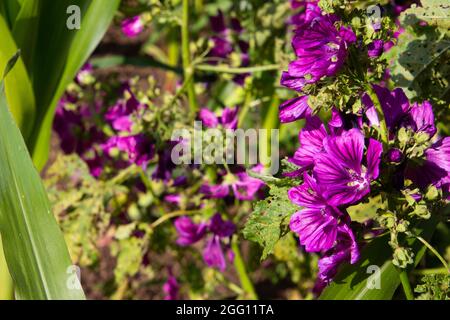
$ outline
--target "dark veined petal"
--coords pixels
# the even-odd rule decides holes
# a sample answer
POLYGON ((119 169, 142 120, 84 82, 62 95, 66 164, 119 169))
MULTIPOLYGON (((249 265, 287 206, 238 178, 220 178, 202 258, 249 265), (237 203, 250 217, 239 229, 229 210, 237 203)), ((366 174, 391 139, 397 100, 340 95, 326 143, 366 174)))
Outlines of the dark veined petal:
POLYGON ((324 139, 328 136, 328 134, 321 120, 316 116, 306 118, 306 123, 304 128, 300 131, 299 136, 299 140, 301 145, 289 161, 299 166, 304 170, 312 169, 313 164, 319 153, 323 152, 323 143, 324 139))
POLYGON ((428 134, 430 138, 434 136, 437 131, 435 125, 435 120, 434 115, 431 104, 427 100, 420 105, 416 103, 412 106, 409 112, 410 117, 414 128, 413 129, 417 132, 424 132, 428 134))
POLYGON ((378 178, 379 174, 379 168, 381 159, 381 155, 383 151, 383 149, 382 145, 379 141, 372 139, 370 139, 366 157, 367 157, 367 171, 366 175, 371 179, 375 179, 378 178))
POLYGON ((213 236, 208 240, 206 245, 203 251, 203 258, 206 264, 210 267, 216 267, 221 271, 225 271, 226 267, 226 262, 220 238, 219 236, 213 236))
POLYGON ((364 149, 364 137, 360 130, 355 128, 350 130, 343 133, 339 136, 331 137, 325 139, 324 144, 325 151, 330 155, 349 168, 353 169, 355 172, 360 173, 361 169, 361 163, 363 155, 364 149))
POLYGON ((293 90, 297 91, 301 91, 306 83, 307 83, 306 79, 303 77, 292 76, 289 72, 283 72, 282 75, 280 83, 281 85, 293 90))
POLYGON ((216 235, 222 238, 227 237, 229 237, 235 232, 236 228, 235 224, 230 221, 224 221, 219 213, 217 213, 211 218, 209 226, 209 230, 216 235))
POLYGON ((178 235, 177 243, 182 246, 186 246, 191 245, 197 242, 202 239, 206 232, 207 228, 206 224, 202 223, 200 224, 196 224, 188 217, 179 217, 174 223, 175 227, 177 231, 178 235))
POLYGON ((209 128, 213 128, 217 127, 219 123, 219 119, 218 118, 213 112, 206 108, 202 108, 199 113, 199 118, 205 126, 209 128))
POLYGON ((303 174, 304 182, 302 185, 291 188, 288 192, 289 199, 295 204, 301 206, 311 208, 315 208, 319 209, 321 208, 325 208, 327 204, 326 200, 322 197, 322 190, 318 184, 316 183, 315 179, 306 173, 303 174))
POLYGON ((304 209, 292 215, 290 222, 290 229, 299 235, 301 245, 304 245, 307 252, 318 252, 330 249, 333 245, 336 239, 337 231, 337 220, 332 215, 327 213, 324 209, 304 209))
POLYGON ((308 104, 308 96, 302 96, 300 97, 294 98, 286 101, 280 105, 279 112, 279 117, 281 122, 284 123, 292 122, 301 119, 303 119, 311 115, 311 110, 308 104))

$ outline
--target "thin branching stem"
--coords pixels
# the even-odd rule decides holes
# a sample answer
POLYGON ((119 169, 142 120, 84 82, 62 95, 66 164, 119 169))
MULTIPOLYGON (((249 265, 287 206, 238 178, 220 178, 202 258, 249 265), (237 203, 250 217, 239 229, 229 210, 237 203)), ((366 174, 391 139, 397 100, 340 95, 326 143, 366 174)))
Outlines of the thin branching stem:
POLYGON ((236 236, 232 241, 232 250, 234 254, 234 264, 240 280, 242 289, 245 291, 246 296, 245 298, 253 300, 257 300, 258 298, 252 282, 248 274, 246 269, 245 264, 242 258, 238 242, 236 236))
POLYGON ((195 91, 195 84, 193 80, 193 76, 194 71, 193 67, 191 63, 190 44, 189 31, 189 0, 183 0, 183 9, 181 29, 182 37, 182 58, 184 73, 184 80, 186 83, 186 88, 189 102, 189 106, 191 111, 191 116, 195 116, 199 108, 195 91))

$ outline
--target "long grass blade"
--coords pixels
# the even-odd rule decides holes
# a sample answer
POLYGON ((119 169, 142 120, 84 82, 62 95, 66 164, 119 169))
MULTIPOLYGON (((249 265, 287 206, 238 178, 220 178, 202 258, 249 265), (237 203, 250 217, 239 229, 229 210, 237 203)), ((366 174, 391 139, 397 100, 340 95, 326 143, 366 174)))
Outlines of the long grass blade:
POLYGON ((1 82, 0 90, 0 229, 6 261, 14 282, 16 297, 20 299, 84 299, 84 294, 76 277, 72 273, 71 260, 62 234, 52 213, 45 189, 38 173, 34 166, 21 133, 14 120, 9 110, 7 100, 1 82))

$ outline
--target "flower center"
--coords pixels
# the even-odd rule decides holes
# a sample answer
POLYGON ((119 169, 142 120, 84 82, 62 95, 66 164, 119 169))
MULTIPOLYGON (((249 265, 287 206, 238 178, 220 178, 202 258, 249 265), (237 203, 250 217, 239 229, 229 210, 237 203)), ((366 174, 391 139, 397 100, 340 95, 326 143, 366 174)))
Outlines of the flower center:
POLYGON ((359 190, 362 190, 368 187, 369 186, 369 182, 365 176, 365 175, 360 174, 355 171, 352 169, 347 169, 347 171, 351 180, 347 185, 351 187, 355 187, 359 190))

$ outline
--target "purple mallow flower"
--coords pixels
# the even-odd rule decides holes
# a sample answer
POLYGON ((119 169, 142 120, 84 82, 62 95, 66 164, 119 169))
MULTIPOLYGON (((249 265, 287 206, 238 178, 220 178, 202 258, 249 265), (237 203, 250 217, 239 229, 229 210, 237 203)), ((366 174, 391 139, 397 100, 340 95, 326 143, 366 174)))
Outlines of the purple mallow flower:
POLYGON ((365 140, 361 128, 362 124, 359 118, 352 122, 334 108, 332 119, 328 123, 329 131, 317 116, 307 117, 305 126, 301 131, 299 135, 301 146, 290 161, 301 167, 290 176, 298 176, 303 172, 303 183, 289 190, 288 195, 291 202, 303 208, 291 217, 290 228, 299 235, 300 244, 304 246, 307 252, 320 252, 324 254, 319 264, 319 282, 316 289, 321 289, 333 278, 339 265, 343 262, 355 263, 359 257, 359 250, 350 224, 351 220, 345 207, 358 203, 370 192, 370 186, 373 181, 378 178, 382 151, 381 143, 373 139, 365 140), (349 125, 354 127, 346 130, 349 125))
POLYGON ((380 40, 379 39, 372 41, 368 46, 368 56, 371 58, 376 58, 380 56, 383 52, 384 48, 384 44, 383 40, 380 40))
POLYGON ((331 204, 338 206, 348 204, 352 204, 360 200, 370 192, 370 183, 378 177, 379 173, 379 167, 382 150, 381 143, 373 139, 369 139, 369 144, 367 148, 365 161, 363 163, 364 153, 364 137, 360 130, 355 128, 345 132, 341 136, 329 137, 324 140, 324 152, 318 155, 313 171, 318 183, 325 187, 327 196, 331 204))
POLYGON ((356 37, 352 30, 343 26, 338 29, 335 25, 337 21, 335 17, 329 15, 314 18, 311 22, 302 25, 296 31, 292 43, 297 59, 289 64, 288 71, 282 73, 281 84, 286 87, 297 91, 301 91, 305 85, 314 83, 326 76, 330 77, 335 75, 343 65, 347 56, 348 45, 356 41, 356 37))
POLYGON ((216 128, 220 125, 226 129, 231 129, 235 130, 237 127, 238 117, 237 119, 238 112, 237 108, 230 109, 232 108, 227 108, 223 109, 221 114, 222 115, 218 116, 213 112, 206 108, 202 108, 199 113, 199 118, 206 127, 211 128, 216 128))
MULTIPOLYGON (((240 39, 243 29, 238 19, 232 18, 227 22, 222 12, 219 9, 218 15, 210 17, 210 23, 213 34, 211 38, 213 45, 208 55, 209 58, 212 58, 210 62, 212 64, 216 64, 220 60, 229 59, 232 53, 240 53, 240 67, 247 67, 250 63, 248 51, 249 51, 249 45, 247 41, 240 39)), ((242 74, 234 77, 233 81, 239 85, 243 85, 244 81, 248 74, 242 74)))
POLYGON ((109 122, 114 129, 118 131, 131 132, 132 126, 133 125, 132 116, 143 107, 136 98, 129 88, 125 88, 124 93, 127 93, 130 97, 126 99, 119 100, 115 105, 109 108, 105 115, 105 119, 109 122))
POLYGON ((352 231, 347 225, 344 225, 339 228, 336 239, 336 243, 334 247, 327 252, 325 254, 318 262, 319 272, 318 277, 318 281, 326 285, 333 279, 337 272, 340 265, 344 262, 349 262, 352 264, 356 263, 361 256, 352 231))
POLYGON ((289 23, 297 27, 298 27, 311 22, 315 18, 321 16, 321 10, 318 4, 319 0, 291 0, 291 8, 294 10, 300 10, 300 12, 295 14, 290 18, 289 23))
POLYGON ((175 222, 175 226, 179 236, 177 242, 179 245, 186 246, 191 245, 208 236, 203 252, 203 259, 208 266, 217 268, 222 271, 225 271, 226 267, 226 256, 231 263, 234 258, 233 254, 230 248, 230 239, 237 227, 232 222, 223 220, 220 214, 216 213, 210 220, 208 224, 204 223, 196 224, 189 218, 185 217, 178 218, 175 222))
POLYGON ((163 290, 165 294, 164 300, 178 300, 179 298, 179 291, 180 287, 177 280, 172 274, 173 273, 169 272, 169 276, 166 282, 163 286, 163 290))
MULTIPOLYGON (((437 132, 435 124, 434 114, 430 103, 426 101, 421 104, 418 103, 410 104, 403 90, 398 88, 393 91, 377 86, 373 86, 382 107, 390 134, 391 139, 394 139, 400 128, 405 128, 416 134, 427 135, 430 146, 425 150, 424 155, 421 159, 407 159, 406 170, 399 175, 411 180, 421 188, 425 188, 431 184, 441 188, 444 184, 444 181, 448 178, 450 170, 450 138, 442 138, 431 144, 437 132)), ((365 96, 362 101, 369 109, 374 107, 371 100, 365 96)), ((394 156, 390 150, 387 155, 389 161, 394 156)))
POLYGON ((438 141, 425 150, 425 160, 418 163, 411 161, 408 164, 405 173, 405 177, 411 180, 421 188, 425 188, 431 184, 437 187, 441 187, 447 183, 450 176, 450 137, 446 137, 438 141))
POLYGON ((147 137, 142 134, 127 136, 124 137, 120 136, 114 136, 109 139, 106 143, 101 146, 104 152, 110 156, 113 156, 114 150, 118 150, 119 151, 127 156, 127 160, 130 165, 135 164, 142 167, 142 168, 146 169, 148 163, 154 156, 154 146, 151 141, 147 137))
POLYGON ((177 244, 184 246, 188 246, 193 244, 197 242, 203 238, 207 231, 207 224, 204 223, 196 224, 188 217, 181 217, 176 220, 174 224, 179 236, 177 240, 177 244))
MULTIPOLYGON (((216 185, 206 184, 202 185, 200 192, 204 194, 208 198, 224 198, 229 195, 231 189, 234 195, 237 199, 242 201, 254 199, 256 194, 264 187, 265 183, 259 179, 249 176, 245 170, 240 168, 237 172, 225 174, 222 183, 216 185)), ((260 172, 264 169, 262 165, 258 165, 251 169, 256 172, 260 172)))
POLYGON ((127 37, 132 38, 136 37, 137 36, 144 31, 144 24, 142 19, 140 16, 136 16, 131 18, 125 19, 122 23, 122 31, 127 37))

